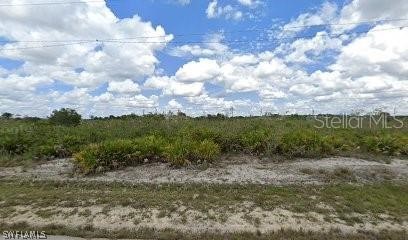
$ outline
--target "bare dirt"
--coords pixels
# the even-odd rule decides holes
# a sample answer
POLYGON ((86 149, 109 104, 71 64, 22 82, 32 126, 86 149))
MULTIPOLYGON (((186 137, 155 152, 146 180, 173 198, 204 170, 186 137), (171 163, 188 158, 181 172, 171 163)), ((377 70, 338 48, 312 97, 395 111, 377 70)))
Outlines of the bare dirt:
POLYGON ((296 213, 283 209, 278 208, 271 211, 267 211, 253 205, 251 201, 237 206, 231 206, 231 211, 209 208, 206 213, 181 206, 169 213, 164 214, 158 209, 141 209, 120 206, 110 207, 107 211, 104 205, 97 205, 90 207, 49 207, 40 209, 30 206, 15 206, 15 214, 11 215, 8 221, 14 223, 24 222, 38 229, 51 224, 62 225, 74 229, 80 228, 89 225, 96 229, 102 229, 110 231, 117 231, 123 229, 153 228, 157 230, 173 229, 178 231, 194 233, 213 232, 258 232, 265 233, 287 229, 300 231, 325 232, 336 229, 349 233, 355 233, 359 231, 368 231, 377 232, 383 230, 408 231, 408 222, 394 222, 391 217, 384 214, 380 220, 365 215, 357 214, 360 219, 364 220, 363 223, 354 224, 348 224, 333 214, 329 216, 331 220, 327 221, 328 216, 316 212, 296 213), (49 212, 45 217, 39 212, 49 212))
MULTIPOLYGON (((160 184, 167 183, 177 183, 181 184, 196 183, 221 184, 261 184, 280 185, 327 184, 337 181, 366 184, 381 181, 408 182, 408 160, 392 159, 388 163, 354 158, 336 157, 320 159, 301 159, 283 162, 276 162, 266 159, 262 160, 256 157, 240 155, 225 157, 216 165, 180 168, 174 168, 165 163, 148 163, 144 165, 127 168, 91 176, 85 176, 74 174, 75 166, 72 159, 61 159, 26 168, 22 167, 0 168, 0 180, 19 179, 28 179, 60 181, 86 181, 160 184)), ((380 219, 367 215, 355 214, 362 222, 354 224, 350 224, 344 221, 332 211, 330 215, 313 212, 301 214, 278 208, 273 210, 264 210, 255 206, 250 201, 227 209, 213 209, 210 205, 206 212, 180 206, 171 213, 163 213, 161 209, 112 206, 97 205, 90 207, 69 207, 51 206, 44 208, 28 204, 24 206, 14 206, 14 213, 7 219, 7 223, 26 223, 31 226, 40 228, 52 224, 59 224, 73 229, 90 224, 96 229, 113 230, 146 228, 163 229, 172 229, 183 232, 195 233, 206 232, 259 232, 263 233, 285 229, 319 232, 338 229, 343 232, 354 233, 360 231, 371 231, 376 232, 384 230, 408 231, 408 223, 395 220, 384 214, 380 219), (45 216, 40 212, 47 212, 45 216)), ((57 235, 55 239, 77 239, 57 235)))
POLYGON ((132 183, 199 183, 222 184, 247 184, 245 183, 280 185, 305 184, 323 184, 335 181, 344 181, 362 183, 368 183, 380 181, 408 181, 408 160, 392 159, 388 163, 354 158, 336 157, 317 159, 302 159, 277 163, 270 160, 261 160, 253 156, 239 155, 235 156, 225 157, 217 165, 180 168, 175 168, 165 163, 149 163, 144 165, 113 171, 91 176, 85 176, 74 174, 74 164, 72 159, 63 159, 55 160, 29 168, 18 167, 6 168, 0 168, 0 178, 9 179, 65 180, 82 181, 119 182, 132 183))

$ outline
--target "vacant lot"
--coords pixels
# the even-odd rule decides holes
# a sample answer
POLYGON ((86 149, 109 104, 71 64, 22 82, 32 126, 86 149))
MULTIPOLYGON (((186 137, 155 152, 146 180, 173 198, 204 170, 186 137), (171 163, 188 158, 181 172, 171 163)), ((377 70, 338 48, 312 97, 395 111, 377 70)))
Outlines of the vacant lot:
MULTIPOLYGON (((0 120, 0 166, 9 166, 25 164, 48 159, 75 156, 79 164, 85 172, 104 171, 120 166, 140 164, 149 161, 162 161, 181 166, 202 162, 216 162, 221 154, 244 153, 262 157, 271 157, 279 156, 283 159, 306 157, 318 158, 326 156, 356 156, 368 158, 384 158, 392 156, 403 158, 408 157, 408 122, 404 117, 397 120, 406 122, 403 128, 383 128, 379 126, 363 126, 357 129, 345 128, 336 129, 330 128, 317 129, 318 124, 313 116, 278 116, 272 117, 196 119, 180 117, 167 118, 161 115, 123 117, 123 119, 91 120, 84 120, 81 125, 75 127, 57 126, 46 120, 0 120)), ((389 125, 393 124, 394 119, 390 119, 389 125)))
POLYGON ((146 116, 132 119, 88 120, 76 127, 55 126, 46 121, 5 120, 0 123, 3 133, 0 137, 0 230, 43 230, 52 235, 89 237, 179 239, 289 239, 405 239, 408 229, 408 192, 407 129, 314 129, 314 120, 306 117, 282 117, 239 119, 214 119, 164 118, 160 116, 146 116))

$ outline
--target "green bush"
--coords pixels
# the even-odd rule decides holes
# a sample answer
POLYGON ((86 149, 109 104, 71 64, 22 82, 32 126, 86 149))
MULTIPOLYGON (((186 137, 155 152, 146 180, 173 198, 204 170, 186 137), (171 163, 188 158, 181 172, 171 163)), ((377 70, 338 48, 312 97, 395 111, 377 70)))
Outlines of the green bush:
POLYGON ((209 140, 213 141, 219 138, 220 136, 220 132, 219 134, 216 130, 205 127, 200 128, 196 127, 197 128, 184 130, 184 132, 187 132, 187 134, 185 134, 190 136, 192 140, 196 141, 209 140))
POLYGON ((194 157, 195 159, 204 161, 208 162, 212 162, 218 158, 221 152, 220 148, 217 144, 210 140, 204 140, 200 142, 195 144, 194 147, 193 151, 194 157))
POLYGON ((81 115, 78 114, 75 110, 67 108, 63 108, 59 110, 54 110, 49 118, 50 122, 56 125, 72 126, 76 126, 80 124, 81 120, 81 115))
POLYGON ((36 149, 35 156, 39 158, 54 157, 56 157, 58 154, 56 150, 54 145, 43 145, 36 147, 36 149))
POLYGON ((189 158, 192 151, 192 143, 188 141, 184 140, 177 139, 168 145, 165 149, 165 156, 167 161, 173 165, 178 166, 182 166, 186 165, 190 162, 189 158))
POLYGON ((162 137, 154 135, 150 136, 139 138, 134 141, 135 147, 140 153, 143 158, 152 159, 160 159, 164 157, 164 153, 167 145, 167 141, 162 137))
POLYGON ((66 151, 68 155, 71 155, 76 152, 80 151, 81 148, 85 145, 86 145, 86 139, 82 138, 83 137, 68 135, 70 136, 64 136, 61 143, 61 148, 65 151, 66 151))
POLYGON ((331 154, 334 148, 328 144, 325 138, 313 131, 304 130, 302 131, 298 130, 284 134, 281 139, 278 149, 280 153, 289 157, 310 157, 323 156, 331 154))
MULTIPOLYGON (((89 159, 95 158, 98 163, 90 164, 95 169, 99 166, 122 164, 127 155, 118 159, 108 160, 104 164, 102 158, 111 158, 101 152, 108 142, 123 141, 119 139, 131 139, 132 152, 137 155, 136 163, 147 159, 153 161, 163 160, 171 162, 175 165, 183 165, 201 160, 206 161, 213 161, 211 155, 206 153, 218 148, 223 153, 248 153, 263 156, 283 155, 289 157, 321 157, 329 155, 372 154, 383 156, 391 155, 404 157, 408 156, 408 118, 404 118, 405 124, 403 129, 385 129, 364 127, 359 129, 315 129, 312 122, 307 119, 287 118, 283 116, 263 118, 257 117, 250 118, 218 119, 191 119, 187 118, 167 119, 163 117, 147 116, 134 116, 130 118, 95 120, 83 120, 79 126, 58 126, 47 120, 13 119, 0 119, 0 157, 4 156, 29 162, 32 156, 43 158, 56 157, 67 157, 73 154, 91 152, 90 144, 97 146, 98 152, 89 155, 89 159)), ((126 165, 133 163, 126 161, 126 165)), ((118 153, 113 157, 121 155, 118 153)))
POLYGON ((406 155, 407 153, 407 146, 408 142, 405 138, 401 137, 399 138, 392 136, 389 134, 380 134, 378 135, 365 137, 363 141, 363 146, 365 147, 366 151, 371 152, 380 153, 386 155, 406 155))
POLYGON ((245 150, 250 153, 254 154, 258 154, 258 155, 265 152, 268 145, 269 140, 270 141, 268 133, 266 130, 252 130, 242 134, 240 138, 244 149, 245 150))
POLYGON ((140 153, 136 148, 134 142, 130 140, 115 140, 96 144, 92 144, 87 147, 80 152, 74 155, 75 159, 85 172, 90 172, 94 171, 100 166, 103 170, 108 169, 113 169, 121 166, 132 165, 141 162, 141 158, 140 153))
POLYGON ((240 152, 244 150, 243 147, 243 145, 241 137, 237 134, 233 132, 230 132, 226 131, 216 139, 213 141, 216 143, 220 146, 222 152, 227 152, 225 153, 234 152, 240 152))
POLYGON ((20 155, 24 153, 28 150, 31 145, 31 143, 27 137, 23 135, 19 134, 4 134, 4 135, 0 137, 0 151, 2 151, 8 154, 15 155, 20 155))

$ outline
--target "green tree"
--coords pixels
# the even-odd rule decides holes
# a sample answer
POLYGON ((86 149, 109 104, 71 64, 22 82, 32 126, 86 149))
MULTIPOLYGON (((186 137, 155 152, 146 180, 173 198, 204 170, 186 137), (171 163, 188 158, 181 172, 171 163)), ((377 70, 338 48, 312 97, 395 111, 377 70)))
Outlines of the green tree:
POLYGON ((80 124, 82 118, 80 114, 79 114, 73 109, 65 108, 63 108, 59 110, 54 110, 49 118, 50 122, 57 125, 72 126, 76 126, 80 124))
POLYGON ((5 119, 9 119, 13 117, 13 114, 6 112, 2 114, 1 117, 5 119))

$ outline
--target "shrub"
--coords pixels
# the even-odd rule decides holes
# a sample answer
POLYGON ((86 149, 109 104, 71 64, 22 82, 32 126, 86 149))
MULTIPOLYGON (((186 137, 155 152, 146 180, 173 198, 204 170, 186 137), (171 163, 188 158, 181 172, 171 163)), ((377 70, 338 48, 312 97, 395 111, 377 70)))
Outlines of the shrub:
POLYGON ((58 155, 54 145, 41 145, 36 148, 36 151, 35 156, 40 158, 56 156, 58 155))
POLYGON ((243 145, 243 148, 250 153, 254 154, 258 154, 258 155, 265 152, 268 144, 269 138, 267 131, 263 130, 253 130, 242 134, 240 138, 243 145))
POLYGON ((302 131, 298 130, 284 134, 282 137, 278 148, 281 154, 291 157, 311 157, 322 156, 327 155, 331 153, 333 149, 325 140, 322 136, 313 131, 304 130, 302 131))
POLYGON ((0 150, 7 153, 7 154, 16 155, 20 155, 26 152, 29 148, 31 144, 27 137, 21 134, 4 134, 0 139, 0 150))
POLYGON ((54 110, 49 118, 50 122, 56 125, 72 126, 76 126, 80 124, 81 120, 81 115, 78 114, 75 110, 67 108, 63 108, 59 110, 54 110))
POLYGON ((78 136, 73 136, 67 135, 69 136, 64 136, 60 145, 63 150, 67 152, 68 155, 72 155, 73 153, 78 152, 85 144, 86 146, 86 141, 85 139, 78 136))
POLYGON ((108 169, 113 169, 121 166, 130 165, 141 162, 140 152, 137 151, 135 147, 134 142, 130 140, 115 140, 96 144, 92 144, 85 148, 80 152, 74 155, 75 159, 85 172, 90 172, 94 171, 100 166, 103 170, 108 169))
POLYGON ((195 141, 210 140, 214 141, 220 137, 220 134, 214 130, 204 127, 202 128, 195 128, 191 130, 190 129, 186 130, 191 138, 191 139, 195 141))
POLYGON ((186 165, 190 162, 189 159, 189 154, 191 154, 191 150, 192 148, 191 143, 190 141, 190 145, 188 141, 177 139, 168 145, 165 149, 165 156, 168 162, 176 166, 182 166, 186 165))
POLYGON ((135 143, 135 147, 140 153, 143 158, 152 159, 159 159, 163 157, 167 145, 167 141, 163 138, 159 136, 152 135, 152 136, 143 137, 135 140, 134 143, 135 143))
POLYGON ((210 140, 204 140, 194 145, 194 149, 193 152, 194 156, 197 160, 201 160, 209 162, 213 162, 217 157, 219 157, 221 151, 219 146, 217 144, 210 140))
POLYGON ((1 118, 8 119, 12 118, 13 116, 13 114, 6 112, 2 114, 1 117, 1 118))
POLYGON ((387 155, 397 155, 404 154, 405 156, 406 150, 406 143, 408 143, 408 142, 404 141, 403 138, 399 138, 392 136, 388 134, 378 134, 380 135, 373 136, 369 136, 364 138, 363 142, 364 148, 365 146, 366 151, 379 153, 387 155))

